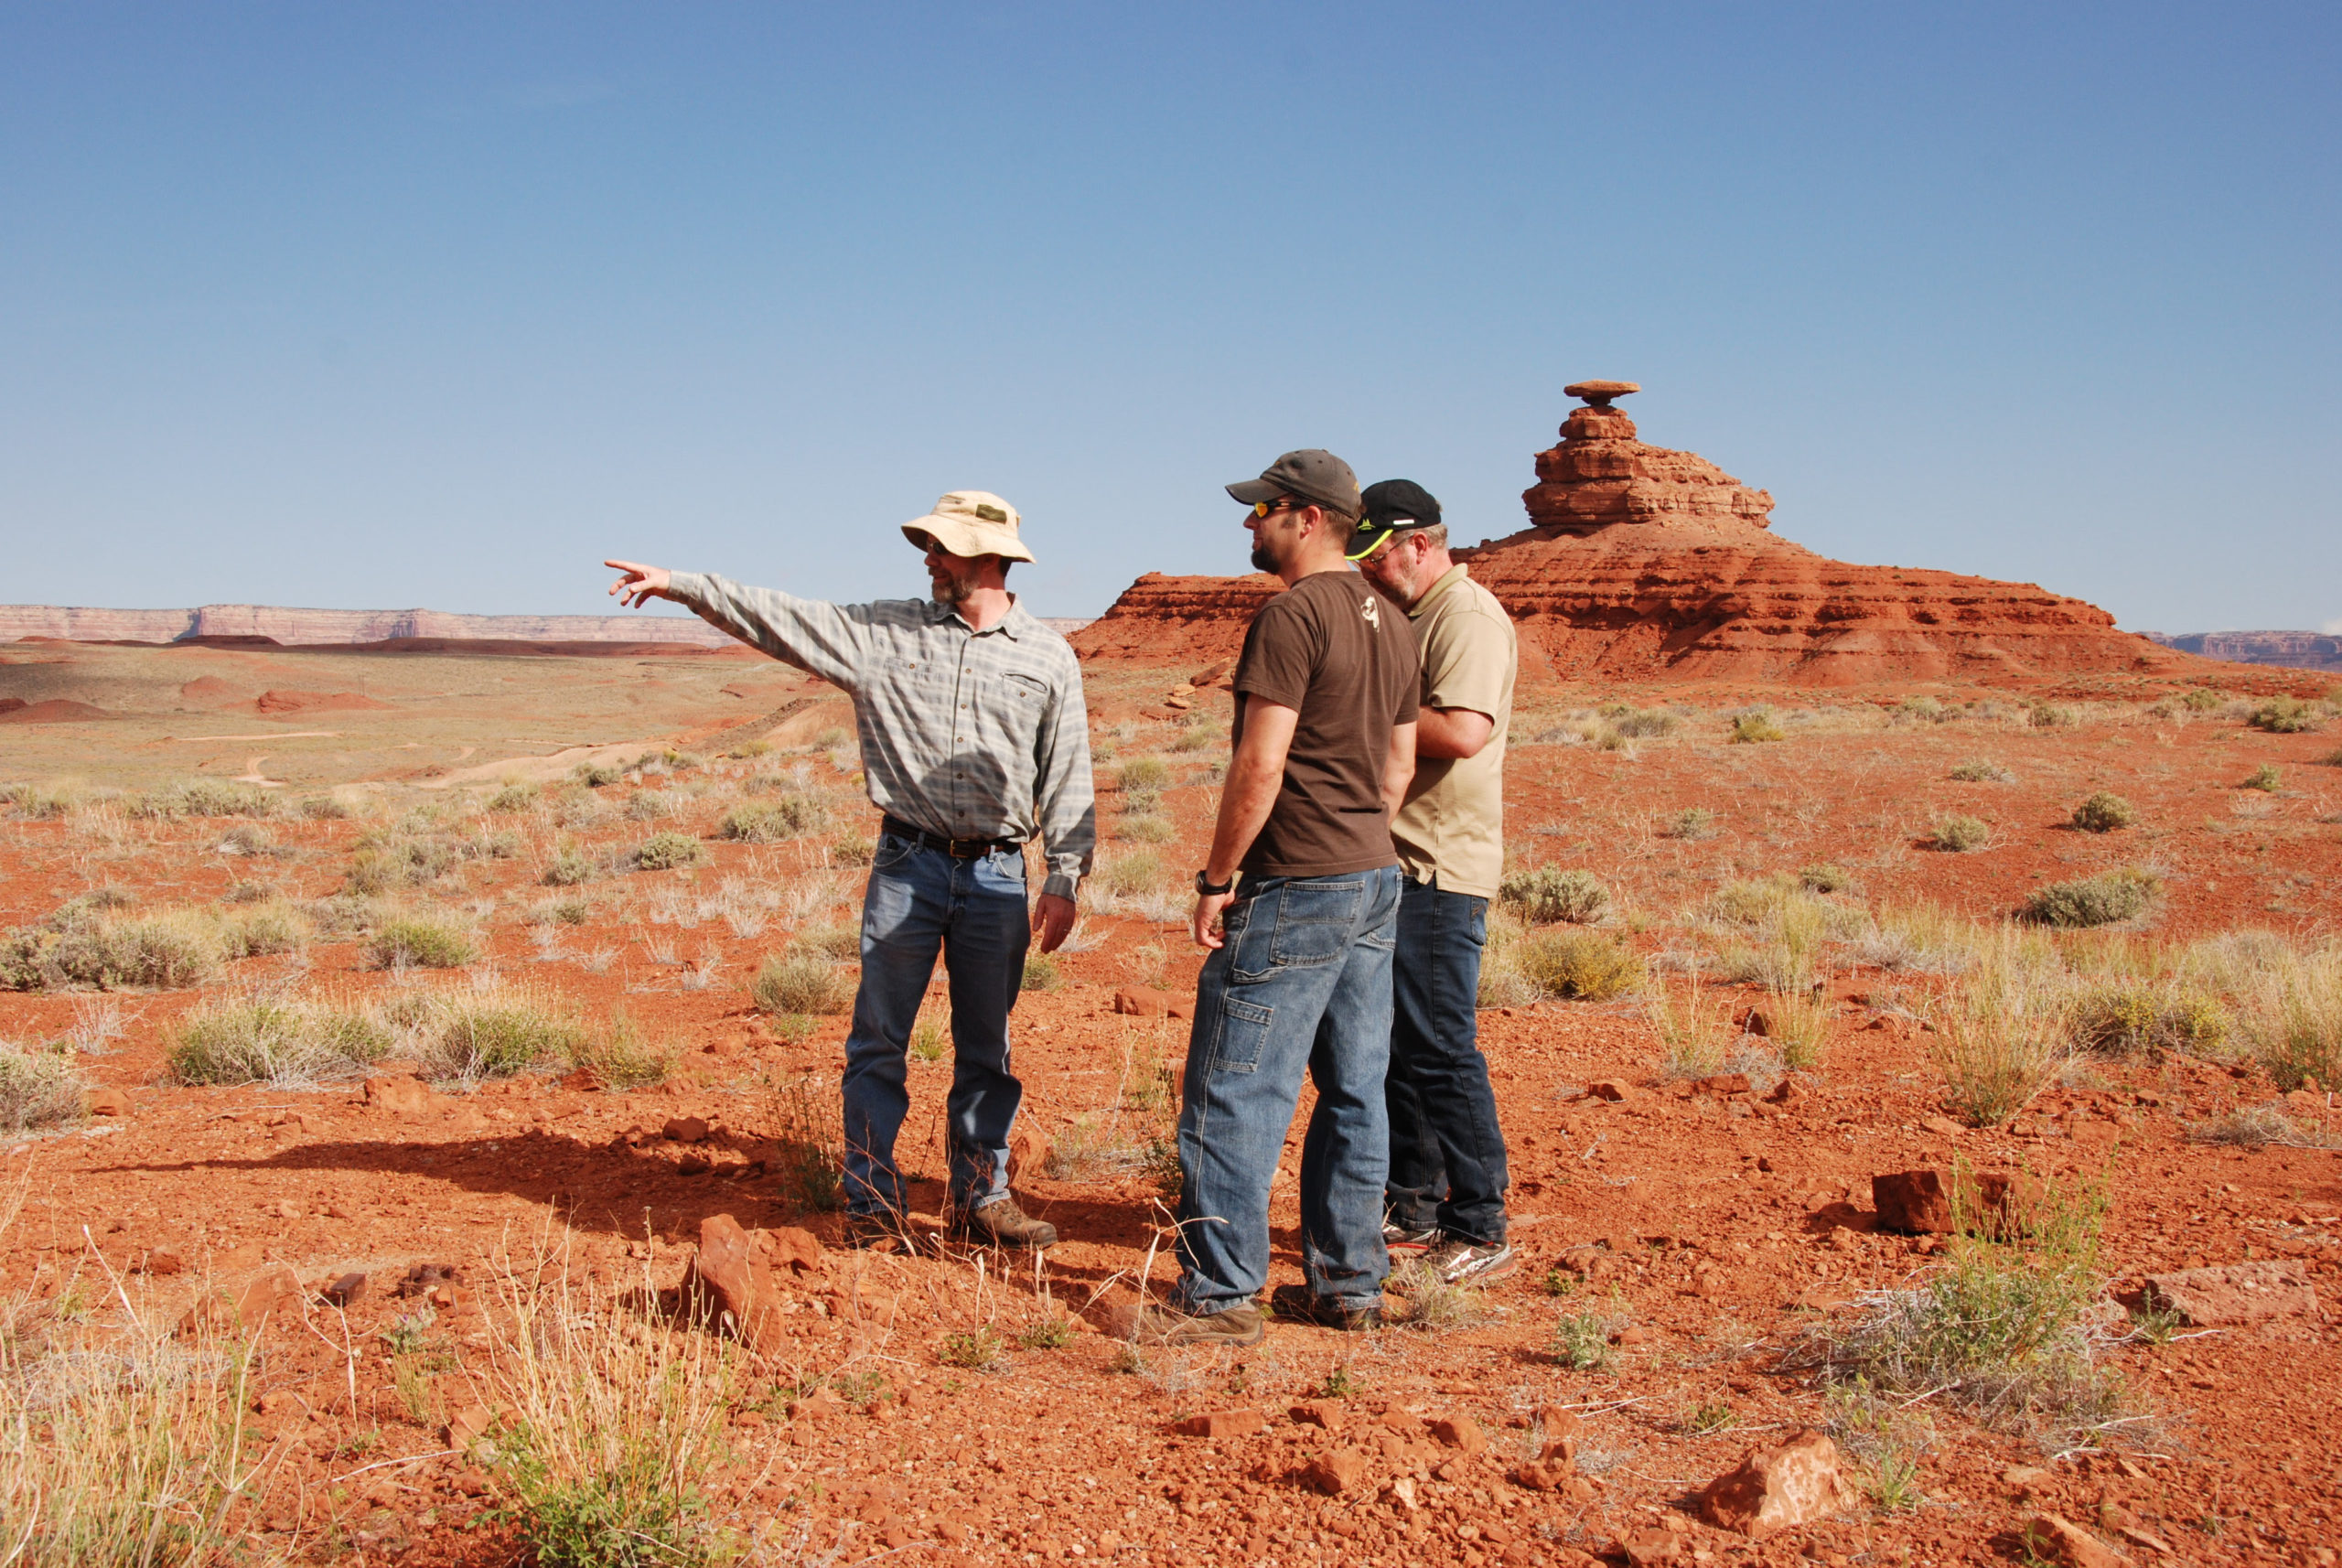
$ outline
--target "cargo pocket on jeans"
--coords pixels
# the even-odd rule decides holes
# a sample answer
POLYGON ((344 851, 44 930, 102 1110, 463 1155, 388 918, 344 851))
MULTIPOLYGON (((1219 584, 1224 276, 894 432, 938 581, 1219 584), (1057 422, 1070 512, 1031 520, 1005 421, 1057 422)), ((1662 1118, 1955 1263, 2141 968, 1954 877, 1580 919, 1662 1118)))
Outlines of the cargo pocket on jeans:
POLYGON ((1257 1069, 1273 1015, 1274 1007, 1252 1003, 1232 996, 1222 996, 1218 1011, 1210 1062, 1213 1069, 1250 1073, 1257 1069))

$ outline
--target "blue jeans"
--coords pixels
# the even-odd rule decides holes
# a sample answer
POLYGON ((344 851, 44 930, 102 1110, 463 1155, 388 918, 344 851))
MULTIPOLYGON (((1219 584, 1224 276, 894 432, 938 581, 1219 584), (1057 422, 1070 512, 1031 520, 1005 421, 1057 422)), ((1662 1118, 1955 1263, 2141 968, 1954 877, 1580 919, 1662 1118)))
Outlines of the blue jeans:
POLYGON ((1432 1228, 1482 1244, 1500 1244, 1506 1234, 1507 1155, 1484 1057, 1477 1046, 1477 997, 1486 930, 1487 899, 1409 881, 1401 892, 1397 925, 1399 940, 1393 977, 1394 1015, 1387 1095, 1391 1144, 1387 1201, 1391 1219, 1411 1231, 1432 1228))
POLYGON ((940 948, 948 974, 955 1068, 946 1105, 951 1202, 969 1209, 1007 1194, 1008 1135, 1023 1093, 1011 1067, 1006 1019, 1019 993, 1030 930, 1022 854, 1011 849, 963 860, 891 832, 877 841, 860 927, 862 967, 843 1079, 845 1197, 856 1213, 907 1213, 907 1196, 892 1151, 908 1108, 907 1056, 910 1034, 940 948))
POLYGON ((1300 1176, 1304 1262, 1313 1291, 1357 1308, 1378 1304, 1390 1264, 1380 1230, 1389 1147, 1384 1093, 1391 1033, 1391 970, 1400 874, 1396 866, 1336 876, 1248 879, 1223 916, 1225 943, 1203 965, 1188 1051, 1178 1138, 1183 1180, 1178 1245, 1184 1269, 1174 1304, 1189 1313, 1212 1314, 1246 1304, 1263 1287, 1270 1260, 1269 1208, 1272 1184, 1307 1069, 1318 1097, 1305 1136, 1300 1176))

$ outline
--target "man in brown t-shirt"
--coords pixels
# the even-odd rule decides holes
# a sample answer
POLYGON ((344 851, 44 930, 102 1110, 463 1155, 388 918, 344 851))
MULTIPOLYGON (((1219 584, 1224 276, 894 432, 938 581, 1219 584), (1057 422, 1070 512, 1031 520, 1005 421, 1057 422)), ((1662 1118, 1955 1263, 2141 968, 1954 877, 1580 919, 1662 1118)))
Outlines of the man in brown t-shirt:
POLYGON ((1390 822, 1413 773, 1419 669, 1414 638, 1403 614, 1348 567, 1345 553, 1360 504, 1353 471, 1331 453, 1288 452, 1257 479, 1227 487, 1251 511, 1254 564, 1288 585, 1254 617, 1233 682, 1239 705, 1230 760, 1209 856, 1198 879, 1193 936, 1209 952, 1199 982, 1178 1138, 1183 1179, 1178 1248, 1184 1270, 1170 1304, 1142 1314, 1135 1336, 1158 1343, 1252 1345, 1264 1331, 1256 1295, 1267 1281, 1269 1193, 1306 1069, 1318 1092, 1302 1150, 1302 1234, 1307 1285, 1279 1288, 1278 1313, 1344 1329, 1375 1327, 1389 1263, 1380 1229, 1389 1150, 1385 1087, 1391 1015, 1391 961, 1400 876, 1390 822))

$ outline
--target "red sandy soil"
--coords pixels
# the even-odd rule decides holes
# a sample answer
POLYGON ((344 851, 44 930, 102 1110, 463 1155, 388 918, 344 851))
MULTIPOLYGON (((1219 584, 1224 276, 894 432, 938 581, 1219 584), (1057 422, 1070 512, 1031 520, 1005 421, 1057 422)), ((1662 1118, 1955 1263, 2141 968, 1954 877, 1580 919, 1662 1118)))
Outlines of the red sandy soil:
MULTIPOLYGON (((1948 1123, 1916 1004, 1943 982, 1839 963, 1825 1058, 1782 1102, 1662 1086, 1654 1036, 1635 1004, 1547 1004, 1484 1012, 1481 1028, 1513 1155, 1512 1224, 1526 1262, 1467 1327, 1357 1336, 1278 1324, 1257 1349, 1123 1362, 1106 1329, 1139 1279, 1167 1285, 1156 1187, 1134 1169, 1072 1180, 1022 1170, 1018 1192, 1064 1236, 1045 1266, 955 1249, 920 1258, 836 1251, 836 1217, 785 1204, 770 1172, 779 1089, 834 1082, 845 1020, 789 1040, 742 993, 790 923, 746 935, 683 906, 724 884, 788 890, 818 873, 826 845, 707 843, 708 865, 589 885, 590 921, 542 945, 516 916, 543 897, 534 859, 558 838, 622 844, 671 826, 707 837, 721 809, 682 792, 731 763, 601 792, 667 794, 668 818, 532 835, 521 859, 471 862, 425 894, 484 911, 490 966, 676 1042, 687 1065, 662 1089, 625 1094, 532 1075, 398 1115, 344 1085, 307 1090, 173 1088, 162 1065, 177 1018, 237 987, 288 983, 349 997, 407 983, 365 968, 352 943, 242 962, 208 989, 122 998, 126 1036, 83 1067, 126 1099, 121 1114, 7 1148, 0 1173, 27 1201, 0 1244, 0 1291, 44 1294, 169 1251, 187 1272, 123 1275, 133 1303, 167 1320, 209 1279, 287 1265, 308 1293, 349 1270, 372 1283, 342 1320, 311 1294, 263 1332, 255 1424, 275 1455, 252 1523, 263 1544, 358 1562, 484 1565, 513 1560, 484 1475, 445 1450, 447 1416, 495 1396, 488 1330, 500 1270, 553 1244, 585 1290, 679 1286, 706 1217, 811 1229, 833 1248, 783 1294, 780 1341, 757 1357, 714 1490, 718 1510, 842 1561, 1569 1563, 1655 1528, 1674 1533, 1685 1562, 1933 1563, 2018 1560, 2017 1521, 2046 1508, 2113 1540, 2126 1520, 2188 1563, 2304 1561, 2342 1538, 2330 1429, 2342 1360, 2327 1304, 2342 1283, 2342 1175, 2328 1149, 2225 1149, 2186 1141, 2186 1127, 2276 1094, 2256 1069, 2183 1058, 2100 1064, 1994 1132, 1948 1123), (1698 1522, 1692 1494, 1751 1450, 1830 1419, 1822 1390, 1781 1352, 1864 1291, 1904 1284, 1932 1265, 1931 1242, 1877 1231, 1871 1176, 1954 1162, 2107 1184, 2106 1267, 2117 1288, 2155 1271, 2273 1256, 2304 1262, 2320 1314, 2107 1352, 2145 1414, 2137 1443, 2061 1455, 1922 1401, 1916 1510, 1856 1509, 1753 1543, 1698 1522), (383 1287, 424 1262, 455 1265, 463 1282, 419 1415, 400 1399, 380 1333, 406 1307, 383 1287), (1519 1485, 1543 1406, 1580 1414, 1583 1496, 1519 1485), (951 1365, 948 1337, 987 1324, 1012 1337, 1068 1309, 1080 1325, 1065 1348, 1008 1350, 993 1370, 951 1365), (1557 1316, 1588 1309, 1627 1329, 1611 1368, 1579 1372, 1552 1354, 1557 1316), (1365 1477, 1337 1498, 1294 1478, 1297 1462, 1339 1447, 1361 1454, 1365 1477), (1182 1417, 1260 1411, 1261 1429, 1223 1437, 1179 1435, 1182 1417), (1337 1434, 1286 1413, 1340 1373, 1337 1434), (1485 1450, 1442 1446, 1425 1420, 1476 1422, 1485 1450), (660 1136, 684 1115, 714 1128, 698 1144, 660 1136), (1604 1079, 1630 1086, 1620 1104, 1574 1097, 1604 1079), (844 1392, 800 1401, 789 1391, 827 1376, 844 1392), (1416 1508, 1384 1488, 1413 1477, 1416 1508)), ((2173 942, 2238 928, 2326 934, 2342 902, 2342 770, 2323 765, 2337 735, 2265 736, 2229 719, 2103 704, 2057 729, 1987 718, 1886 724, 1870 702, 1784 715, 1789 741, 1728 747, 1716 711, 1630 753, 1535 741, 1576 703, 1674 697, 1659 689, 1549 688, 1518 719, 1508 804, 1518 858, 1593 869, 1638 914, 1614 924, 1645 952, 1677 944, 1681 916, 1724 881, 1834 860, 1875 909, 1928 900, 1994 918, 2043 881, 2152 863, 2166 889, 2134 942, 2173 942), (2100 839, 2063 825, 2075 800, 2113 788, 2140 806, 2141 826, 2100 839), (1992 822, 1992 847, 1959 856, 1923 848, 1933 818, 1952 810, 1992 822), (1974 755, 2005 763, 2014 783, 1952 783, 1950 766, 1974 755), (1716 812, 1714 838, 1667 838, 1665 823, 1692 805, 1716 812), (2260 763, 2282 769, 2274 795, 2236 787, 2260 763)), ((1198 961, 1178 927, 1092 914, 1056 989, 1027 991, 1015 1014, 1026 1125, 1065 1144, 1079 1115, 1144 1137, 1168 1112, 1122 1108, 1123 1090, 1182 1054, 1184 1026, 1114 1014, 1114 990, 1137 979, 1190 988, 1198 961)), ((112 843, 67 821, 12 820, 0 833, 0 927, 32 921, 93 885, 119 886, 147 904, 204 904, 254 878, 298 897, 332 892, 371 822, 271 821, 274 859, 221 853, 225 822, 135 823, 112 843)), ((1227 719, 1224 693, 1172 693, 1184 664, 1092 667, 1092 706, 1124 757, 1158 750, 1181 718, 1227 719)), ((923 1216, 940 1203, 938 1119, 950 1066, 914 1061, 903 1154, 923 1216)), ((1155 851, 1176 875, 1200 854, 1214 795, 1205 750, 1165 751, 1176 839, 1155 851)), ((0 1036, 31 1041, 70 1034, 90 996, 0 993, 0 1036)), ((1275 1188, 1275 1283, 1297 1280, 1296 1133, 1275 1188)), ((783 708, 775 744, 802 747, 842 721, 843 703, 817 692, 783 708)), ((849 788, 824 752, 777 763, 849 788)), ((1101 764, 1101 817, 1121 831, 1113 764, 1101 764)), ((2342 1116, 2296 1101, 2296 1120, 2342 1131, 2342 1116)))
POLYGON ((252 704, 255 711, 264 714, 300 714, 321 712, 344 711, 390 711, 393 705, 358 693, 324 693, 290 690, 271 690, 263 693, 252 704))

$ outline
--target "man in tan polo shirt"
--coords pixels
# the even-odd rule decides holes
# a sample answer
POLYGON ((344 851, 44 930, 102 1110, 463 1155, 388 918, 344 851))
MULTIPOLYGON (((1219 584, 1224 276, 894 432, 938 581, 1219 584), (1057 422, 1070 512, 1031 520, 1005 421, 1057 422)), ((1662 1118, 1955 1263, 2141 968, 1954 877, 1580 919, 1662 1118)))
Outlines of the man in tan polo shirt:
POLYGON ((1488 902, 1497 893, 1502 868, 1502 771, 1517 671, 1515 630, 1501 606, 1451 557, 1437 499, 1410 480, 1388 480, 1367 488, 1351 553, 1364 574, 1407 611, 1419 639, 1422 666, 1415 771, 1391 830, 1402 872, 1393 974, 1393 1028, 1386 1089, 1391 1147, 1386 1190, 1386 1242, 1395 1255, 1416 1251, 1449 1283, 1489 1283, 1513 1273, 1519 1261, 1506 1236, 1507 1158, 1485 1058, 1477 1046, 1477 999, 1488 902))

